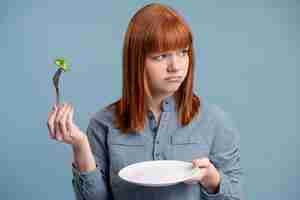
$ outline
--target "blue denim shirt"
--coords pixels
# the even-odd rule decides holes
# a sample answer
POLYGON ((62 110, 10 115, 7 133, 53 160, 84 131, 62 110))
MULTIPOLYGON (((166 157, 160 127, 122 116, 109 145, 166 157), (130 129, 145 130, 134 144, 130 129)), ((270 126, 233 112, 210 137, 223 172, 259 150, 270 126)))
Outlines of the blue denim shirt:
POLYGON ((241 184, 241 180, 242 172, 240 162, 239 138, 238 131, 234 127, 229 116, 219 107, 215 105, 210 105, 202 101, 200 111, 197 115, 188 125, 183 127, 178 123, 174 97, 170 96, 163 101, 160 122, 158 126, 153 115, 150 111, 147 116, 144 131, 139 134, 134 134, 125 135, 113 126, 113 112, 104 109, 95 113, 91 118, 87 130, 87 135, 98 167, 93 171, 80 173, 73 164, 73 178, 72 182, 77 200, 187 200, 208 200, 216 199, 220 200, 239 199, 243 199, 241 184), (221 179, 219 190, 216 194, 210 194, 199 184, 190 184, 180 183, 175 185, 162 187, 151 187, 141 186, 129 183, 121 179, 118 175, 119 170, 128 165, 138 162, 152 160, 174 160, 189 161, 205 157, 209 158, 210 160, 219 171, 221 179))

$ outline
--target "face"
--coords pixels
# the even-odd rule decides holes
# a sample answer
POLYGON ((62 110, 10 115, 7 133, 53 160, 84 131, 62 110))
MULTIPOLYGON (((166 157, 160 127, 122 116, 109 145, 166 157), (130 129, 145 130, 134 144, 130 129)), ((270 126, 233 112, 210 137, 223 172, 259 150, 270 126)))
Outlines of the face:
POLYGON ((152 53, 146 56, 145 69, 147 79, 149 84, 149 88, 152 96, 167 95, 173 94, 179 88, 181 84, 184 80, 187 74, 188 70, 189 63, 188 48, 178 49, 175 50, 156 53, 152 53))

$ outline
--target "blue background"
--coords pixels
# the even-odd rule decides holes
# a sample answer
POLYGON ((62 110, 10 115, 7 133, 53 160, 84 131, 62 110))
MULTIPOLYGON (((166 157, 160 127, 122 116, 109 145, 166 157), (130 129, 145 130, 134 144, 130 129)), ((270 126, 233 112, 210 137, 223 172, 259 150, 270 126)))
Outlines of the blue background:
MULTIPOLYGON (((117 98, 121 95, 121 57, 124 34, 131 16, 149 1, 79 1, 57 0, 48 1, 34 0, 19 1, 13 0, 1 0, 0 5, 0 48, 1 68, 0 89, 1 93, 0 118, 1 125, 0 142, 0 198, 12 200, 19 199, 72 199, 74 196, 71 185, 71 166, 72 156, 70 147, 49 139, 46 123, 48 113, 55 100, 53 86, 51 80, 56 68, 52 63, 57 56, 64 56, 71 61, 71 73, 63 74, 61 82, 63 100, 72 103, 75 108, 75 122, 85 131, 90 115, 117 98)), ((300 142, 300 136, 297 132, 297 113, 299 109, 297 105, 297 66, 299 62, 300 36, 300 2, 295 0, 285 1, 276 0, 272 1, 253 0, 249 1, 233 0, 223 1, 209 0, 182 1, 159 1, 172 6, 182 14, 191 27, 194 36, 196 55, 196 92, 211 102, 218 104, 226 111, 231 113, 241 133, 242 163, 246 173, 244 186, 247 199, 263 200, 296 199, 300 196, 299 188, 300 180, 298 151, 300 142)))

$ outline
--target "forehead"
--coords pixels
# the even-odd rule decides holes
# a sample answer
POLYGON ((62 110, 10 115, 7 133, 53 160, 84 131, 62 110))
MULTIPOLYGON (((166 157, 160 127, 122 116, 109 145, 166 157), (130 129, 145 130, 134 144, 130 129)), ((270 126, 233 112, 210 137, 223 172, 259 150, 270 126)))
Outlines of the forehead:
POLYGON ((184 24, 177 22, 166 22, 157 26, 152 30, 147 33, 145 39, 145 47, 146 53, 162 52, 186 48, 190 46, 191 46, 192 41, 192 37, 190 32, 187 26, 184 24))

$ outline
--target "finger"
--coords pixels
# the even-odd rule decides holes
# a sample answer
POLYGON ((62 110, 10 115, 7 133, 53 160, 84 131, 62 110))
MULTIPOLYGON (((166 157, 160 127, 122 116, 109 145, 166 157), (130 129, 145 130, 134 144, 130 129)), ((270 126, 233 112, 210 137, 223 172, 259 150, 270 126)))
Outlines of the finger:
POLYGON ((58 118, 60 114, 62 105, 60 104, 56 104, 57 108, 57 110, 54 121, 54 139, 58 140, 57 139, 58 134, 59 136, 59 128, 58 126, 59 118, 58 118))
POLYGON ((63 130, 62 129, 61 120, 65 111, 66 104, 65 103, 61 105, 59 105, 59 109, 57 115, 56 114, 55 125, 55 138, 59 141, 63 140, 62 139, 63 130))
POLYGON ((201 169, 199 168, 196 170, 200 170, 196 173, 193 173, 188 179, 184 181, 185 183, 190 184, 201 183, 206 172, 204 171, 207 169, 203 168, 201 169))
POLYGON ((69 137, 68 134, 69 134, 66 127, 66 123, 69 111, 69 106, 67 103, 64 108, 64 114, 63 112, 59 125, 60 123, 60 127, 62 132, 61 131, 62 135, 61 133, 63 139, 65 139, 69 137))
POLYGON ((67 123, 66 121, 67 130, 68 130, 70 135, 68 136, 73 137, 72 133, 73 119, 74 109, 70 104, 70 112, 68 114, 67 123))
POLYGON ((211 163, 210 162, 208 158, 204 158, 202 159, 196 159, 192 161, 193 165, 196 167, 201 168, 205 168, 209 167, 211 163))
POLYGON ((191 175, 186 181, 185 179, 185 183, 190 184, 200 183, 200 182, 202 179, 202 170, 200 173, 200 168, 194 168, 196 169, 191 169, 193 170, 191 175))
POLYGON ((61 105, 57 104, 55 105, 57 109, 56 112, 54 119, 53 125, 54 129, 54 135, 53 139, 56 139, 57 132, 59 131, 58 124, 58 117, 57 119, 58 113, 59 113, 61 108, 60 109, 61 105))
POLYGON ((189 180, 185 180, 184 183, 189 184, 196 184, 200 182, 197 180, 191 179, 187 179, 189 180))
POLYGON ((74 111, 74 107, 71 107, 71 110, 69 114, 68 124, 70 131, 71 129, 70 134, 70 139, 72 140, 76 140, 76 136, 77 137, 81 136, 79 134, 80 131, 79 128, 75 125, 73 121, 74 111))
POLYGON ((64 135, 69 138, 71 137, 72 127, 71 128, 69 120, 70 116, 70 115, 72 108, 70 104, 68 104, 65 117, 65 121, 64 125, 65 123, 66 133, 68 134, 64 135))
POLYGON ((52 108, 52 109, 48 114, 48 119, 47 124, 49 132, 49 136, 52 138, 54 138, 55 134, 54 125, 54 120, 56 115, 57 109, 56 105, 55 104, 52 108))
POLYGON ((61 111, 58 117, 58 130, 59 128, 58 140, 61 141, 63 140, 65 132, 66 132, 65 127, 64 118, 66 113, 67 107, 67 103, 64 103, 61 108, 61 111))

